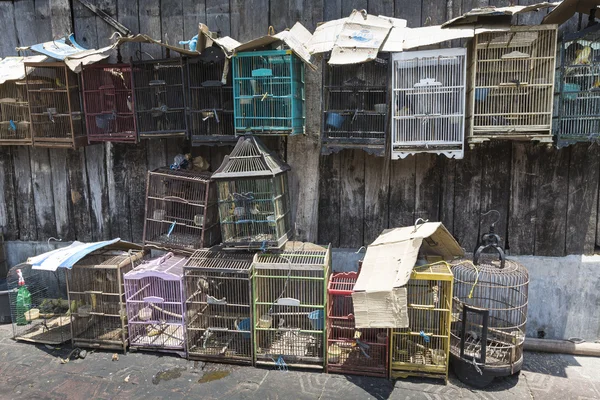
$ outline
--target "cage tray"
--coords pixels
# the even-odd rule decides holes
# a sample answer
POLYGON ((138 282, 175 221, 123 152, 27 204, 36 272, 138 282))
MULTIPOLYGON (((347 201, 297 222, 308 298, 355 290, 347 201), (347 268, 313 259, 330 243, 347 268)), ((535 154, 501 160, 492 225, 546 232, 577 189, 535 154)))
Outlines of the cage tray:
POLYGON ((154 239, 149 239, 148 242, 152 242, 156 243, 177 245, 184 246, 194 246, 200 243, 201 238, 200 235, 196 235, 180 233, 173 233, 169 236, 166 234, 161 235, 154 239))
POLYGON ((197 344, 193 345, 190 349, 190 353, 199 354, 209 356, 217 356, 226 358, 239 357, 247 358, 251 356, 250 337, 244 338, 244 334, 250 335, 249 333, 243 332, 230 332, 226 333, 213 333, 206 339, 201 338, 197 340, 197 344))
POLYGON ((26 331, 20 334, 15 336, 17 340, 56 345, 61 344, 71 339, 70 322, 70 318, 66 316, 61 316, 48 319, 43 322, 39 322, 35 324, 38 321, 44 321, 42 320, 37 320, 33 321, 34 325, 26 331))
POLYGON ((282 331, 274 332, 275 338, 268 347, 262 347, 256 352, 268 357, 269 355, 276 356, 281 355, 284 357, 292 357, 298 360, 306 361, 321 362, 323 359, 322 340, 321 336, 317 337, 304 333, 298 330, 286 330, 282 331))
POLYGON ((152 327, 150 332, 145 335, 141 335, 134 338, 130 338, 131 345, 137 346, 164 347, 176 347, 178 348, 183 347, 184 339, 184 335, 183 326, 179 325, 169 325, 164 329, 161 327, 152 327))

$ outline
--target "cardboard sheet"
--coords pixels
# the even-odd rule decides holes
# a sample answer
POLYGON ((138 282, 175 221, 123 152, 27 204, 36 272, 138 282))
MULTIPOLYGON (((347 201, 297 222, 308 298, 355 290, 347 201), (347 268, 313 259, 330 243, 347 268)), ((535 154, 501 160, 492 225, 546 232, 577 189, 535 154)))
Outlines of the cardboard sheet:
POLYGON ((458 26, 466 24, 476 24, 484 22, 488 23, 498 18, 502 18, 509 23, 512 16, 518 14, 535 11, 547 8, 556 7, 560 2, 553 3, 545 2, 524 6, 519 5, 515 6, 499 7, 489 6, 491 7, 476 8, 460 16, 446 22, 441 26, 444 27, 458 26))
POLYGON ((25 73, 24 62, 40 62, 44 61, 48 58, 42 54, 38 56, 18 57, 7 57, 4 59, 0 60, 0 85, 7 81, 16 80, 20 80, 25 78, 25 73))
POLYGON ((584 13, 589 15, 592 9, 596 9, 596 16, 600 15, 600 0, 564 0, 546 15, 542 21, 545 24, 562 24, 571 18, 576 13, 584 13))

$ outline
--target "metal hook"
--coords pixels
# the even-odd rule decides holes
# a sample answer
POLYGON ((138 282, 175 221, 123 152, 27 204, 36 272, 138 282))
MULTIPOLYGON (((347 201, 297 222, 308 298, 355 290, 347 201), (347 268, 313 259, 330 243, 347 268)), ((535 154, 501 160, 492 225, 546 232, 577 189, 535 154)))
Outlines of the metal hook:
POLYGON ((355 253, 356 254, 358 254, 364 249, 366 253, 366 249, 367 250, 365 246, 361 246, 355 253))
POLYGON ((413 233, 417 231, 417 228, 418 230, 420 226, 416 226, 419 224, 419 221, 422 221, 423 224, 429 222, 429 220, 427 219, 419 218, 415 221, 413 233))
POLYGON ((501 214, 497 210, 493 209, 481 214, 481 217, 487 216, 488 215, 493 212, 495 212, 497 215, 497 217, 496 220, 490 225, 495 226, 496 223, 499 222, 500 218, 501 218, 501 214))
POLYGON ((62 239, 60 238, 50 237, 47 241, 48 247, 49 245, 51 240, 57 241, 58 242, 62 242, 62 239))

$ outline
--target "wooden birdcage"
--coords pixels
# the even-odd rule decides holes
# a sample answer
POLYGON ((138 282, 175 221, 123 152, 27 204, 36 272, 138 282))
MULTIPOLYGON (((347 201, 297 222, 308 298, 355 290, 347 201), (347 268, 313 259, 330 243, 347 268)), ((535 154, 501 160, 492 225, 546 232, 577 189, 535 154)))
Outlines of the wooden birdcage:
POLYGON ((560 52, 561 58, 557 82, 558 98, 555 103, 556 109, 555 131, 557 136, 557 144, 558 148, 581 142, 600 142, 600 23, 597 23, 579 32, 564 35, 561 44, 560 52))
POLYGON ((32 145, 31 128, 31 121, 27 93, 26 80, 18 80, 16 81, 7 81, 0 86, 0 145, 32 145))
POLYGON ((204 50, 200 56, 186 59, 189 97, 189 128, 193 146, 225 144, 234 144, 237 140, 234 133, 233 116, 233 96, 232 75, 230 71, 230 62, 220 48, 213 46, 204 50))
POLYGON ((410 154, 425 153, 443 154, 450 158, 463 158, 466 87, 466 49, 438 49, 436 50, 401 52, 393 55, 392 92, 392 138, 391 143, 392 159, 404 158, 410 154))
POLYGON ((220 234, 216 187, 209 172, 199 172, 192 170, 172 170, 165 167, 147 173, 146 212, 144 228, 144 244, 157 248, 168 249, 176 249, 190 253, 197 249, 210 247, 220 241, 220 234))
POLYGON ((330 247, 320 250, 310 250, 284 251, 273 253, 258 252, 254 257, 252 282, 253 288, 253 324, 255 332, 255 363, 263 365, 273 365, 281 369, 289 367, 314 368, 326 368, 326 325, 327 287, 331 263, 330 247))
POLYGON ((327 322, 327 371, 341 373, 386 377, 388 373, 388 359, 389 329, 356 329, 354 319, 354 310, 351 295, 358 276, 358 272, 347 272, 345 273, 336 273, 331 276, 328 287, 327 322))
POLYGON ((338 65, 331 65, 324 63, 323 70, 322 135, 322 154, 330 154, 344 149, 360 148, 371 154, 383 156, 385 151, 386 134, 388 130, 389 90, 388 85, 390 70, 390 62, 389 55, 381 52, 376 59, 370 62, 360 64, 338 65))
POLYGON ((127 251, 120 248, 112 248, 108 246, 103 249, 95 251, 78 261, 67 273, 67 287, 69 302, 71 306, 71 321, 72 347, 100 348, 126 351, 128 342, 128 330, 125 292, 123 282, 123 275, 140 264, 145 254, 143 250, 131 249, 127 251))
POLYGON ((177 352, 184 357, 186 348, 185 331, 185 304, 183 282, 183 267, 188 259, 183 256, 168 253, 162 256, 144 262, 132 270, 124 274, 124 283, 127 313, 127 321, 130 346, 142 349, 177 352))
POLYGON ((235 134, 278 135, 292 135, 305 133, 304 78, 304 63, 290 50, 268 50, 264 51, 244 52, 236 53, 232 59, 233 69, 235 134))
POLYGON ((414 268, 407 286, 407 303, 409 327, 400 329, 392 329, 390 355, 390 375, 392 379, 410 376, 441 378, 448 382, 448 373, 452 306, 453 292, 453 275, 445 261, 414 268))
POLYGON ((468 142, 470 146, 493 139, 532 140, 548 144, 552 143, 552 118, 557 30, 557 25, 540 25, 536 26, 512 26, 508 32, 489 32, 476 35, 473 40, 469 70, 470 84, 468 99, 468 142))
POLYGON ((130 64, 92 64, 82 67, 82 83, 85 115, 88 138, 89 142, 110 142, 133 143, 137 142, 137 134, 135 122, 133 95, 133 84, 130 64))
POLYGON ((182 137, 187 137, 188 131, 186 109, 187 105, 186 94, 184 85, 185 79, 184 61, 182 58, 172 59, 137 61, 132 62, 132 71, 134 86, 134 99, 137 131, 140 139, 182 137))
POLYGON ((291 235, 290 201, 288 188, 287 171, 291 168, 270 151, 255 137, 241 137, 230 155, 226 156, 222 164, 212 177, 217 182, 220 224, 223 244, 229 247, 258 248, 281 248, 291 235))
POLYGON ((80 96, 79 76, 73 72, 62 62, 47 62, 35 63, 25 62, 25 67, 28 72, 26 77, 32 136, 34 146, 61 148, 76 148, 88 144, 85 128, 80 96))
POLYGON ((184 278, 186 291, 186 323, 188 346, 188 356, 192 359, 248 364, 252 364, 253 353, 252 306, 251 285, 252 263, 254 252, 225 250, 218 247, 207 250, 198 250, 190 258, 186 265, 184 278))

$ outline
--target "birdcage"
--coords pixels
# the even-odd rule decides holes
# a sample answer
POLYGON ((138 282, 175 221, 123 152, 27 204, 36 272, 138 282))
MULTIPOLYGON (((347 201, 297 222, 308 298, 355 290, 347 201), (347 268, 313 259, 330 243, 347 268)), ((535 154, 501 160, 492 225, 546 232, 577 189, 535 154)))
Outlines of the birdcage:
POLYGON ((184 62, 182 58, 172 59, 134 61, 132 65, 134 88, 134 97, 136 121, 136 125, 140 139, 179 137, 186 137, 188 131, 186 109, 186 95, 184 85, 184 62))
POLYGON ((7 81, 0 86, 0 145, 31 145, 32 143, 29 104, 27 98, 27 89, 25 80, 19 80, 15 81, 7 81))
POLYGON ((552 117, 557 29, 557 25, 540 25, 536 26, 512 26, 508 32, 489 32, 476 35, 473 41, 470 74, 471 86, 469 90, 468 141, 471 146, 491 139, 531 140, 546 143, 552 143, 552 117))
POLYGON ((112 142, 133 143, 137 142, 137 136, 134 111, 131 66, 127 64, 92 64, 82 67, 82 84, 88 141, 93 142, 112 142))
POLYGON ((557 108, 555 124, 555 131, 557 135, 557 147, 562 147, 579 142, 600 141, 600 24, 597 23, 579 32, 564 35, 561 45, 561 59, 557 82, 558 98, 555 104, 557 108))
POLYGON ((392 334, 390 356, 390 375, 393 379, 401 377, 413 376, 437 378, 442 378, 447 382, 448 378, 453 282, 453 276, 449 266, 444 261, 413 268, 407 287, 407 305, 409 324, 408 328, 392 329, 392 334))
POLYGON ((186 344, 185 337, 183 271, 183 267, 187 260, 185 257, 168 253, 162 256, 144 262, 124 275, 124 284, 127 314, 127 320, 130 346, 142 349, 178 352, 181 355, 185 355, 186 344))
POLYGON ((387 377, 388 371, 388 353, 389 329, 356 329, 354 319, 354 310, 351 295, 358 276, 358 272, 334 273, 330 279, 328 286, 327 321, 327 371, 332 372, 387 377))
POLYGON ((123 282, 123 275, 131 270, 141 263, 144 254, 144 250, 133 250, 126 251, 116 248, 106 247, 103 249, 94 251, 76 263, 67 274, 67 287, 69 299, 71 306, 71 323, 72 343, 73 347, 85 347, 121 350, 125 352, 128 344, 128 326, 125 294, 123 282))
POLYGON ((60 268, 56 271, 50 271, 33 269, 30 264, 19 264, 9 270, 6 281, 9 296, 13 334, 15 340, 54 345, 58 345, 71 339, 70 320, 69 314, 70 310, 66 287, 66 279, 64 269, 60 268))
POLYGON ((346 148, 359 148, 376 155, 383 157, 385 150, 386 133, 388 129, 388 111, 389 107, 388 84, 390 65, 389 54, 381 53, 374 61, 360 64, 338 65, 323 64, 323 87, 322 154, 330 154, 346 148))
POLYGON ((187 60, 187 73, 189 96, 189 127, 193 146, 221 144, 234 144, 236 140, 233 123, 233 98, 232 75, 230 71, 230 62, 220 48, 213 46, 204 50, 201 55, 187 60))
POLYGON ((466 87, 466 49, 455 48, 397 53, 393 55, 392 94, 393 113, 392 132, 392 159, 404 158, 410 154, 425 153, 443 154, 450 158, 463 158, 466 87))
POLYGON ((220 240, 220 234, 216 187, 209 172, 199 172, 192 170, 172 170, 165 167, 148 172, 147 185, 146 214, 144 229, 144 243, 150 246, 167 249, 177 249, 191 253, 196 249, 212 246, 220 240))
POLYGON ((265 365, 273 365, 281 369, 289 367, 316 368, 324 368, 326 364, 326 313, 327 287, 331 261, 330 247, 319 250, 308 250, 284 251, 273 253, 260 252, 255 255, 253 266, 253 310, 255 338, 255 363, 265 365))
POLYGON ((212 177, 217 181, 220 224, 223 244, 230 247, 259 248, 279 248, 287 241, 291 234, 290 202, 288 190, 287 172, 290 168, 264 146, 261 141, 254 137, 241 137, 230 155, 226 156, 222 164, 212 177))
POLYGON ((61 148, 74 148, 87 145, 88 141, 85 130, 80 95, 79 76, 73 72, 62 62, 53 62, 31 63, 25 62, 25 67, 28 72, 26 79, 31 122, 31 128, 34 146, 61 148))
POLYGON ((197 250, 190 258, 186 265, 184 278, 186 291, 186 323, 189 358, 212 361, 253 364, 251 276, 253 253, 245 251, 227 250, 218 247, 207 250, 197 250))
POLYGON ((454 302, 451 344, 451 360, 454 372, 460 380, 472 386, 483 387, 489 384, 496 377, 508 376, 519 372, 523 363, 523 351, 527 314, 529 276, 525 267, 514 261, 505 259, 503 249, 499 246, 500 238, 492 230, 483 237, 483 244, 475 253, 472 261, 468 259, 462 259, 453 263, 452 269, 455 279, 454 302), (489 249, 498 251, 499 257, 485 253, 489 249))
POLYGON ((236 54, 232 59, 233 67, 234 99, 235 134, 282 135, 292 135, 305 133, 304 82, 304 65, 298 57, 290 50, 269 50, 267 51, 241 52, 236 54))

